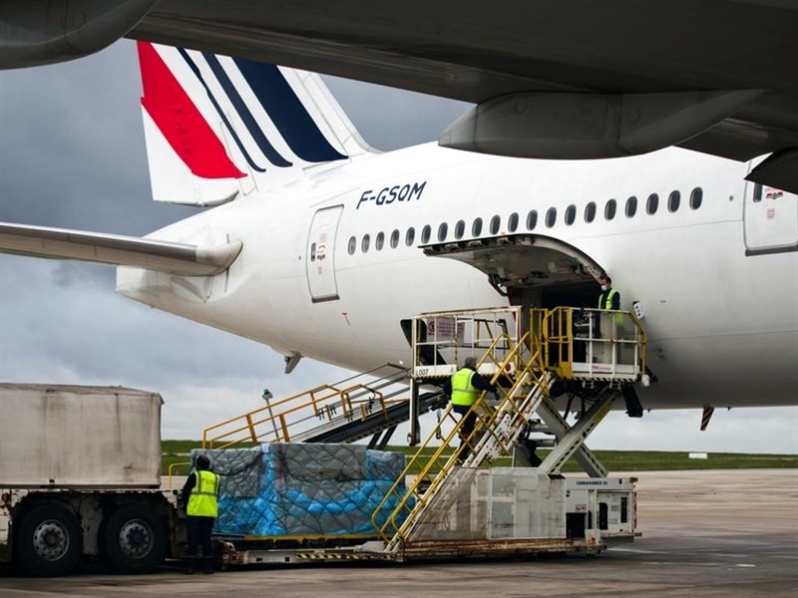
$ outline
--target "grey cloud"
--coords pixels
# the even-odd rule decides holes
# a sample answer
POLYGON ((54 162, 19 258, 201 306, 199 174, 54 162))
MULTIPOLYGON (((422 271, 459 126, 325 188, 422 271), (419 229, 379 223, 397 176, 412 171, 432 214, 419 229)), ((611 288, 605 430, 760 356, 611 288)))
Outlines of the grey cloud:
POLYGON ((151 201, 139 101, 141 90, 135 59, 135 44, 126 41, 86 59, 55 66, 0 73, 0 218, 6 221, 140 235, 191 214, 190 208, 170 206, 151 201))
POLYGON ((197 325, 124 299, 114 293, 112 284, 103 288, 90 277, 79 275, 84 270, 103 267, 82 264, 66 265, 42 261, 33 262, 5 255, 2 259, 2 285, 23 285, 29 294, 26 301, 3 302, 1 318, 4 340, 11 343, 17 356, 36 354, 40 359, 59 360, 72 370, 94 377, 146 377, 161 383, 172 377, 171 372, 178 371, 194 380, 243 377, 258 369, 258 355, 269 351, 265 347, 207 327, 197 325), (63 269, 76 274, 69 285, 53 283, 63 269), (228 354, 237 356, 236 360, 224 359, 228 354), (89 280, 91 284, 75 284, 81 280, 89 280))
POLYGON ((78 264, 71 262, 60 262, 52 272, 51 280, 53 284, 63 287, 78 286, 83 289, 88 289, 92 288, 104 290, 113 289, 115 284, 115 269, 104 265, 78 264))

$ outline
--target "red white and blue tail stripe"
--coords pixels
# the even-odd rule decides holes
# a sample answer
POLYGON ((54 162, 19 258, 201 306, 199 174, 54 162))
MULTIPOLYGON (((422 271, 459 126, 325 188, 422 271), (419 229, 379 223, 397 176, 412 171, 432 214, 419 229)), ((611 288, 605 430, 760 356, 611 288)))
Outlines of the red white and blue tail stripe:
POLYGON ((308 168, 321 164, 339 163, 372 151, 364 142, 318 75, 262 63, 142 42, 137 42, 143 87, 142 107, 153 196, 158 201, 198 205, 218 205, 236 197, 290 182, 304 176, 308 168))

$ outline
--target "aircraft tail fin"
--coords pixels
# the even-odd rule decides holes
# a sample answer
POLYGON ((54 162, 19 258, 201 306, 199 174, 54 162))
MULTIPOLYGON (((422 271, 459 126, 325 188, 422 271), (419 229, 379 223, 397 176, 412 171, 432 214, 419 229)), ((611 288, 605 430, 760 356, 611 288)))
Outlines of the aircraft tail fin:
POLYGON ((318 75, 294 69, 145 42, 137 42, 143 87, 142 108, 153 197, 159 201, 204 206, 221 204, 240 196, 302 178, 308 170, 325 164, 339 163, 373 151, 363 140, 318 75))

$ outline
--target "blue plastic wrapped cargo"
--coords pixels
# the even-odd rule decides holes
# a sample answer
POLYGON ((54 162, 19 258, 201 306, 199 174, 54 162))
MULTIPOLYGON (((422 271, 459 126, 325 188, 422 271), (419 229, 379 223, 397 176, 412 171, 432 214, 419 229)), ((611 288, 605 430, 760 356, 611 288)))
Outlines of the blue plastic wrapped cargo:
MULTIPOLYGON (((404 469, 403 454, 372 450, 361 445, 343 444, 299 444, 275 443, 249 449, 199 450, 192 451, 192 458, 205 453, 211 460, 213 470, 223 476, 219 503, 220 513, 213 532, 218 535, 272 537, 297 536, 376 535, 372 520, 373 514, 404 469)), ((396 506, 397 500, 393 495, 380 510, 376 517, 378 524, 384 522, 396 506)))

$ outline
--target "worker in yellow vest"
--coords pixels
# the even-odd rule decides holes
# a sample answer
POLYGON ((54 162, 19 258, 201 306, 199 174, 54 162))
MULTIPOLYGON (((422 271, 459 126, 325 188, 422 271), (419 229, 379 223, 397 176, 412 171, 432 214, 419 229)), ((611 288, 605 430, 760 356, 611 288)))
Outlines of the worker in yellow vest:
MULTIPOLYGON (((623 314, 611 314, 601 313, 596 320, 594 334, 595 338, 614 339, 618 338, 623 321, 623 314)), ((601 293, 598 299, 598 310, 612 310, 616 311, 621 309, 621 294, 612 287, 612 279, 604 273, 598 280, 601 286, 601 293)), ((609 364, 615 363, 617 356, 613 345, 605 341, 594 348, 594 355, 600 363, 609 364)))
POLYGON ((188 559, 186 573, 191 575, 196 571, 195 566, 198 546, 202 546, 203 572, 207 574, 213 574, 213 551, 211 537, 213 525, 218 515, 218 497, 220 489, 220 476, 211 471, 210 461, 206 455, 199 455, 196 460, 196 468, 189 476, 183 488, 181 495, 181 502, 185 508, 187 516, 188 548, 188 559))
POLYGON ((496 387, 478 373, 476 368, 477 362, 476 357, 467 357, 462 368, 455 373, 444 385, 444 392, 450 396, 453 411, 463 416, 459 434, 460 438, 460 446, 457 457, 460 462, 465 461, 470 454, 474 439, 467 440, 474 431, 477 415, 471 409, 482 391, 496 392, 496 387))
MULTIPOLYGON (((597 308, 601 310, 613 310, 617 311, 621 309, 621 293, 612 287, 612 280, 608 275, 604 274, 598 280, 601 287, 601 294, 599 295, 597 308)), ((623 317, 620 313, 613 316, 604 313, 599 319, 596 327, 597 337, 602 337, 602 320, 605 325, 604 335, 609 338, 616 337, 617 327, 621 326, 623 322, 623 317)))
POLYGON ((598 302, 598 309, 607 310, 620 310, 620 304, 621 300, 620 293, 612 287, 612 280, 608 275, 604 275, 598 279, 601 286, 601 293, 598 302))

